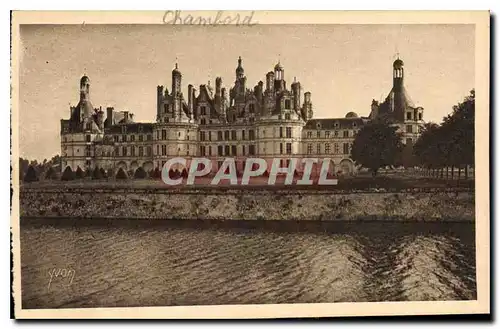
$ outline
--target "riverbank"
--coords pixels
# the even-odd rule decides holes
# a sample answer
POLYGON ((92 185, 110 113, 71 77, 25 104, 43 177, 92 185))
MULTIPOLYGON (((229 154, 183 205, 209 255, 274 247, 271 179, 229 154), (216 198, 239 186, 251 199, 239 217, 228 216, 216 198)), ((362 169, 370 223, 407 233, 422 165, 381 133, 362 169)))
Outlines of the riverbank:
POLYGON ((20 217, 35 218, 45 217, 54 218, 83 218, 88 219, 109 218, 191 220, 227 220, 260 221, 264 220, 283 221, 354 221, 362 219, 379 220, 420 221, 474 221, 475 215, 474 192, 460 189, 451 190, 437 189, 430 191, 423 191, 416 189, 391 193, 378 191, 349 193, 338 191, 320 191, 282 190, 277 191, 233 189, 220 190, 196 189, 183 190, 119 189, 26 189, 20 190, 20 217))

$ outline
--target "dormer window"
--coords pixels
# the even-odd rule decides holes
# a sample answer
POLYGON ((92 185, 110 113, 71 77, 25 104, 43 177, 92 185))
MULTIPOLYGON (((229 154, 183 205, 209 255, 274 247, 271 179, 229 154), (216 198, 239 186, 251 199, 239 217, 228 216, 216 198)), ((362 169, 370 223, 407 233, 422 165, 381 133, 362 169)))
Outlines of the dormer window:
POLYGON ((206 124, 206 120, 207 119, 203 118, 201 120, 201 125, 205 125, 206 124))
POLYGON ((287 120, 291 120, 291 116, 290 113, 286 113, 285 115, 285 119, 287 120))
POLYGON ((286 101, 285 99, 285 109, 290 109, 291 107, 291 101, 287 99, 286 101))
POLYGON ((122 126, 122 134, 126 134, 127 130, 127 128, 124 124, 124 126, 122 126))
POLYGON ((316 127, 317 129, 321 129, 321 124, 319 123, 317 123, 316 127))
POLYGON ((206 108, 205 106, 201 106, 200 109, 200 115, 206 115, 206 108))
POLYGON ((353 129, 354 128, 357 126, 356 122, 353 122, 352 125, 353 129))
POLYGON ((339 123, 337 122, 336 123, 335 121, 334 126, 336 129, 339 127, 339 123))
POLYGON ((250 104, 249 107, 249 111, 250 113, 254 113, 255 109, 255 105, 254 104, 250 104))

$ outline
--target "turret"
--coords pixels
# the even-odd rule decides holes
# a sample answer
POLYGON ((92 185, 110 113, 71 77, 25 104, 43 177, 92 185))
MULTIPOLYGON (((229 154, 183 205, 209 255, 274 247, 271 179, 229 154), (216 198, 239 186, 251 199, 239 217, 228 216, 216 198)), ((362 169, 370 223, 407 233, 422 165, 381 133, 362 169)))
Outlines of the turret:
POLYGON ((274 82, 276 91, 282 91, 286 89, 284 77, 284 69, 280 62, 279 62, 275 65, 274 70, 274 76, 275 80, 274 82))
POLYGON ((80 116, 80 120, 83 120, 85 118, 90 118, 93 114, 93 107, 90 101, 90 80, 85 74, 80 80, 80 99, 79 106, 80 116))
POLYGON ((403 86, 404 70, 404 62, 398 57, 399 58, 395 60, 393 64, 393 87, 396 92, 401 90, 403 86))
POLYGON ((80 79, 80 101, 86 101, 90 100, 90 82, 89 78, 85 75, 80 79))
POLYGON ((182 108, 181 103, 182 95, 181 91, 182 85, 181 86, 182 75, 178 68, 178 64, 176 62, 175 67, 175 68, 172 72, 172 92, 173 110, 174 116, 180 116, 181 114, 182 108))
POLYGON ((181 85, 182 79, 182 75, 178 68, 178 64, 176 62, 174 70, 172 72, 172 96, 176 97, 177 96, 180 94, 182 86, 181 85))
POLYGON ((238 59, 238 65, 235 72, 236 74, 236 78, 237 80, 243 78, 244 76, 244 70, 242 66, 242 62, 241 55, 238 59))

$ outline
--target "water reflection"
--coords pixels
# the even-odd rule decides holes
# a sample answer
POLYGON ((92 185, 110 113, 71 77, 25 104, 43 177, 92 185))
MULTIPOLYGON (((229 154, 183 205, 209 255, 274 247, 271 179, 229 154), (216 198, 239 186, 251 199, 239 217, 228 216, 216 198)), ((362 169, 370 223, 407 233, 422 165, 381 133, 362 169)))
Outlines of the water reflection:
POLYGON ((173 226, 170 222, 156 223, 144 222, 131 224, 125 221, 110 221, 96 225, 73 221, 58 223, 24 221, 21 225, 23 308, 62 307, 160 306, 175 305, 270 303, 299 303, 416 300, 459 300, 476 298, 474 238, 474 225, 469 223, 425 224, 381 223, 339 223, 313 231, 282 229, 264 230, 219 228, 201 229, 173 226), (71 286, 65 287, 56 280, 47 290, 48 272, 51 268, 63 266, 74 269, 75 277, 71 286))

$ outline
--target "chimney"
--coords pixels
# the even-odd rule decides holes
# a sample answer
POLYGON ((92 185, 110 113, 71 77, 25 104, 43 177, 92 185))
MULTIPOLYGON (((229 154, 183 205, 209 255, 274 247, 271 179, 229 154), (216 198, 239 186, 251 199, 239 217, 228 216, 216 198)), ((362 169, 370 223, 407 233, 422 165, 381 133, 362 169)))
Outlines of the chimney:
POLYGON ((266 91, 273 91, 274 89, 274 73, 271 71, 266 74, 266 91))
POLYGON ((188 87, 188 105, 189 113, 193 113, 194 99, 194 95, 193 91, 194 89, 192 84, 189 84, 188 87))
POLYGON ((221 114, 225 119, 226 115, 226 109, 227 95, 226 88, 221 88, 221 99, 220 112, 221 114))
POLYGON ((124 116, 124 121, 126 124, 129 120, 129 112, 127 111, 125 111, 123 112, 124 116))
POLYGON ((221 91, 222 81, 221 77, 217 77, 216 80, 216 95, 220 96, 221 95, 221 91))
POLYGON ((294 109, 299 109, 301 106, 301 87, 300 82, 298 82, 294 81, 291 86, 293 94, 294 105, 294 109))
POLYGON ((112 126, 115 123, 113 122, 114 108, 112 107, 107 107, 107 123, 106 127, 108 128, 112 126))
POLYGON ((304 95, 304 103, 306 104, 310 104, 311 102, 311 93, 309 92, 305 92, 304 95))
POLYGON ((161 113, 162 106, 163 100, 164 87, 162 86, 157 86, 157 117, 159 117, 161 113))

